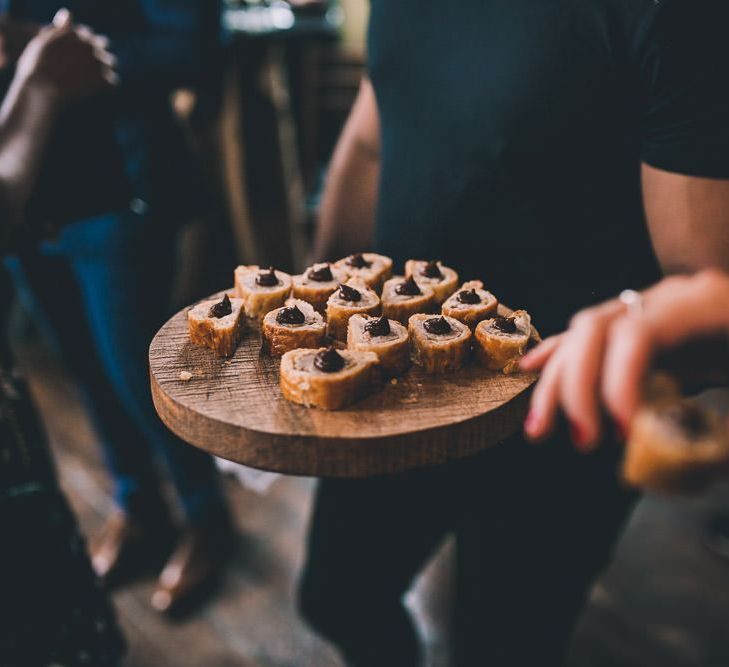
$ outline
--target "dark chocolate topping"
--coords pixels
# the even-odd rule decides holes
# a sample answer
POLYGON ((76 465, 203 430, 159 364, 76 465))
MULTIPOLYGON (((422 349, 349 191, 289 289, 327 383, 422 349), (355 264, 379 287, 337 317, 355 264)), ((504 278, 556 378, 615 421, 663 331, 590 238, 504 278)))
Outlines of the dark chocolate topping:
POLYGON ((364 330, 374 337, 386 336, 392 332, 388 318, 383 316, 379 318, 368 321, 364 326, 364 330))
POLYGON ((423 276, 433 279, 443 279, 444 277, 436 260, 433 260, 428 262, 421 272, 423 276))
POLYGON ((317 268, 310 268, 307 274, 309 279, 318 282, 328 282, 334 280, 331 269, 329 264, 325 264, 317 268))
POLYGON ((280 309, 276 316, 276 321, 280 324, 297 325, 304 324, 306 320, 304 313, 295 305, 280 309))
POLYGON ((453 331, 452 327, 448 321, 442 316, 440 317, 435 317, 424 321, 423 324, 424 329, 429 333, 436 335, 445 335, 453 331))
POLYGON ((227 294, 225 294, 220 302, 214 304, 210 309, 209 313, 209 317, 217 318, 221 318, 226 316, 232 313, 232 305, 229 298, 227 294))
POLYGON ((355 303, 361 301, 362 297, 361 293, 358 290, 344 284, 339 285, 339 296, 342 300, 355 303))
POLYGON ((422 294, 421 290, 412 276, 410 276, 404 281, 400 283, 395 287, 395 291, 398 295, 411 296, 416 296, 422 294))
POLYGON ((314 366, 323 372, 330 373, 336 372, 344 368, 345 360, 332 346, 326 350, 318 352, 314 359, 314 366))
POLYGON ((347 264, 352 267, 358 269, 369 268, 372 266, 372 262, 366 260, 362 253, 357 253, 350 256, 346 261, 347 264))
POLYGON ((664 412, 665 416, 673 422, 686 435, 690 437, 697 438, 707 434, 711 430, 710 423, 700 407, 691 403, 679 403, 668 407, 664 412))
POLYGON ((498 331, 502 333, 509 334, 514 334, 518 332, 518 327, 517 329, 516 323, 513 318, 509 318, 501 316, 495 317, 491 326, 498 331))
POLYGON ((469 290, 462 290, 458 293, 457 298, 458 301, 464 304, 470 304, 472 305, 481 303, 481 297, 474 288, 469 290))
POLYGON ((270 267, 266 270, 260 270, 255 280, 256 284, 263 287, 270 287, 277 286, 279 282, 273 267, 270 267))

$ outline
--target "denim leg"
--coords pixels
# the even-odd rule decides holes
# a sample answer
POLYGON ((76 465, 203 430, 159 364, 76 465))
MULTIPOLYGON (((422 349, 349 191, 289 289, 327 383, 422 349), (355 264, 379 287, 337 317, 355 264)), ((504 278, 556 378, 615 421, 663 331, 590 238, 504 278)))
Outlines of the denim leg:
POLYGON ((130 214, 120 214, 78 223, 66 229, 57 246, 68 258, 76 277, 89 327, 103 367, 129 417, 145 437, 140 447, 151 445, 166 463, 187 517, 191 520, 224 507, 212 457, 184 443, 165 427, 155 412, 150 395, 147 354, 150 340, 167 315, 167 306, 172 274, 174 235, 157 233, 148 218, 130 214))
POLYGON ((78 383, 86 398, 90 415, 100 436, 105 462, 113 477, 115 500, 120 507, 127 509, 132 500, 144 503, 148 511, 152 511, 154 506, 150 500, 158 498, 159 483, 145 446, 143 436, 130 419, 109 381, 97 355, 86 320, 78 286, 66 258, 42 256, 34 251, 19 256, 5 257, 4 265, 12 280, 15 291, 23 307, 37 325, 44 336, 55 348, 78 383))

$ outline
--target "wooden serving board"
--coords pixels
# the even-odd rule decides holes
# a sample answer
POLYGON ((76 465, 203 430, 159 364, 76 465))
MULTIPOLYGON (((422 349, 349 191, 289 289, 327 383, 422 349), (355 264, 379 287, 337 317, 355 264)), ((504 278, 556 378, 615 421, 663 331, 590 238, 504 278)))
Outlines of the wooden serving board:
MULTIPOLYGON (((161 328, 151 343, 149 354, 152 395, 157 412, 166 425, 183 440, 214 455, 260 469, 291 474, 330 477, 364 477, 441 464, 453 459, 465 457, 506 439, 520 428, 527 409, 529 389, 537 377, 531 374, 504 375, 474 365, 450 374, 431 376, 414 368, 394 383, 386 383, 382 390, 341 411, 329 412, 289 403, 279 390, 279 360, 262 353, 260 331, 250 327, 232 359, 220 360, 208 349, 195 346, 188 340, 187 309, 176 314, 161 328), (193 377, 185 382, 179 375, 187 370, 193 377)), ((502 307, 502 315, 512 312, 502 307)))

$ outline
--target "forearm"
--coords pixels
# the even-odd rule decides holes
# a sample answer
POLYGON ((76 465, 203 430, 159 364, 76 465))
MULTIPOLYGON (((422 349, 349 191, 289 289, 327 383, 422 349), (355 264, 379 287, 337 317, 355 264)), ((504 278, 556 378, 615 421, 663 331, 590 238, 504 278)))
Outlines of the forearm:
POLYGON ((691 273, 711 267, 729 270, 729 180, 691 177, 667 172, 643 166, 643 191, 647 218, 655 250, 662 267, 666 273, 691 273))
POLYGON ((5 208, 1 213, 3 219, 13 225, 19 222, 33 187, 42 157, 43 149, 55 118, 57 106, 56 98, 48 88, 36 84, 28 78, 16 75, 0 108, 0 183, 1 197, 0 202, 5 208))
POLYGON ((377 203, 380 167, 379 152, 379 118, 373 89, 368 80, 364 79, 351 113, 346 123, 333 155, 322 198, 314 250, 314 260, 332 259, 372 248, 375 214, 377 203))
POLYGON ((314 248, 314 260, 333 260, 352 253, 370 249, 373 241, 379 172, 379 160, 352 142, 340 142, 333 156, 321 202, 318 227, 314 248))

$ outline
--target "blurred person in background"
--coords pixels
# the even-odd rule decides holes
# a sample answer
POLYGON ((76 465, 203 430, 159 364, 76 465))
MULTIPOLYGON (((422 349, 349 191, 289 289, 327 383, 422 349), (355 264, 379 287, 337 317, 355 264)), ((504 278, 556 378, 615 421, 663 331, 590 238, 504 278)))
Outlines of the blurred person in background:
MULTIPOLYGON (((368 38, 368 72, 333 156, 322 202, 316 259, 333 259, 371 246, 402 265, 406 259, 438 259, 459 269, 464 280, 479 279, 508 306, 527 309, 543 336, 561 331, 573 313, 630 287, 638 289, 656 281, 661 273, 729 266, 729 54, 724 33, 729 7, 723 0, 607 0, 425 3, 412 0, 372 0, 368 38)), ((447 532, 455 531, 458 554, 453 648, 457 665, 560 665, 592 582, 609 561, 613 544, 635 499, 619 486, 615 473, 618 448, 602 447, 587 457, 574 452, 567 429, 560 428, 545 447, 532 447, 519 435, 479 455, 438 468, 363 480, 323 480, 319 483, 301 589, 301 609, 313 626, 339 646, 351 665, 409 667, 420 663, 419 640, 401 599, 447 532)), ((598 436, 588 423, 570 423, 575 441, 588 443, 598 436)), ((534 412, 528 428, 544 417, 534 412)))
MULTIPOLYGON (((124 645, 106 595, 93 570, 76 522, 58 485, 42 425, 32 405, 26 384, 13 372, 6 339, 0 334, 0 527, 3 537, 0 575, 0 664, 9 666, 92 665, 99 667, 120 666, 124 645)), ((27 233, 23 212, 34 186, 46 143, 63 105, 107 89, 116 78, 110 67, 114 60, 104 49, 102 40, 92 33, 73 29, 69 12, 59 11, 53 25, 40 29, 18 55, 16 71, 0 110, 0 253, 27 233)), ((12 291, 5 273, 0 272, 0 321, 6 321, 12 291)))
MULTIPOLYGON (((223 569, 231 543, 231 525, 212 458, 178 440, 160 422, 151 404, 146 354, 152 335, 169 314, 176 230, 200 208, 198 179, 170 107, 170 93, 182 84, 196 86, 209 74, 218 43, 218 7, 207 0, 123 0, 112 3, 73 1, 68 6, 78 23, 108 37, 108 49, 116 61, 119 84, 114 94, 100 94, 64 109, 40 167, 37 186, 25 209, 27 219, 46 231, 45 241, 26 241, 6 262, 21 302, 45 331, 51 331, 63 356, 90 398, 89 405, 99 431, 118 506, 92 548, 94 567, 111 586, 151 569, 162 570, 151 602, 160 612, 182 611, 211 587, 223 569), (162 495, 156 458, 163 460, 180 501, 184 522, 180 532, 162 495)), ((51 0, 5 0, 0 29, 1 59, 9 76, 19 50, 55 13, 59 4, 51 0)))

